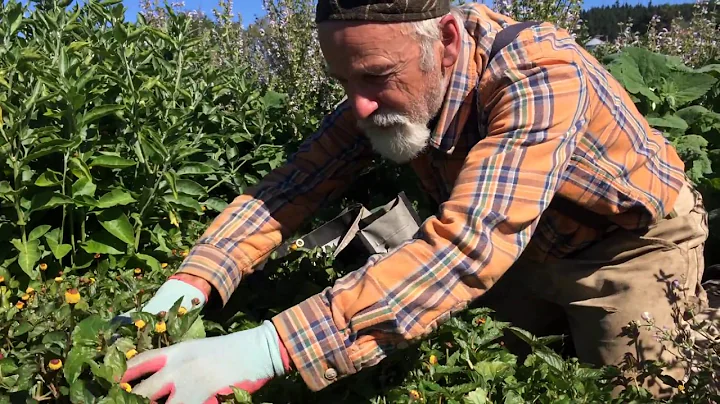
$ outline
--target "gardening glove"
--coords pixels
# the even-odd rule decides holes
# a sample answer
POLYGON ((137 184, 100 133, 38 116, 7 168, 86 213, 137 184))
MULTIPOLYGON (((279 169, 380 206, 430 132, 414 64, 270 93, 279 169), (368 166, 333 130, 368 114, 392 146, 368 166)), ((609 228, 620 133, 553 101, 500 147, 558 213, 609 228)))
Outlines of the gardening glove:
POLYGON ((132 393, 145 397, 153 401, 167 397, 167 404, 180 403, 189 404, 218 403, 216 395, 232 394, 231 385, 253 394, 274 377, 281 376, 290 370, 290 360, 272 322, 265 321, 258 327, 226 335, 182 342, 175 345, 143 352, 130 359, 122 381, 132 385, 132 381, 145 376, 150 376, 132 388, 132 393))
MULTIPOLYGON (((183 281, 176 279, 170 279, 163 283, 155 294, 141 309, 141 311, 153 314, 157 314, 163 311, 169 311, 178 299, 183 298, 181 306, 189 310, 192 308, 201 308, 206 302, 206 297, 202 291, 195 287, 183 281), (200 304, 193 307, 192 302, 196 297, 200 304)), ((131 320, 129 316, 137 310, 133 309, 125 313, 119 315, 114 319, 128 324, 131 320)))

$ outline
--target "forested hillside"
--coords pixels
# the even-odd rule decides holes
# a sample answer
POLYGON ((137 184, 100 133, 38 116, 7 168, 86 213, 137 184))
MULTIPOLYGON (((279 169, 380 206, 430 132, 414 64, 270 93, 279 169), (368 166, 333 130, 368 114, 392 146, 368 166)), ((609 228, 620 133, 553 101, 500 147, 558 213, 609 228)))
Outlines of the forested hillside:
MULTIPOLYGON (((658 26, 660 30, 664 28, 669 29, 673 18, 679 17, 686 21, 690 20, 693 15, 693 3, 675 4, 655 4, 651 1, 645 5, 632 5, 616 1, 613 5, 589 8, 581 13, 581 17, 590 37, 599 36, 604 40, 615 40, 621 29, 618 23, 625 23, 631 18, 635 30, 645 34, 654 15, 659 19, 658 26)), ((717 0, 710 2, 709 9, 717 9, 717 0)))

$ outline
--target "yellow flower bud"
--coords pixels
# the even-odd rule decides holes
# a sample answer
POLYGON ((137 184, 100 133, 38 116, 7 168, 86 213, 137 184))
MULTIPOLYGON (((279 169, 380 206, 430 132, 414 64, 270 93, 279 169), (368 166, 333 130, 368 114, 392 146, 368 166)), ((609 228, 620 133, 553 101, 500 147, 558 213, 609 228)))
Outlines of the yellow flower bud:
POLYGON ((39 266, 40 270, 43 271, 47 270, 47 264, 45 263, 41 263, 39 266))
POLYGON ((135 268, 134 271, 135 274, 139 274, 143 271, 139 268, 135 268))
POLYGON ((20 298, 25 301, 29 300, 30 296, 29 294, 25 294, 20 298))
POLYGON ((74 289, 70 289, 65 292, 65 299, 68 304, 75 304, 79 302, 81 297, 78 291, 79 290, 72 288, 74 289))
POLYGON ((4 276, 0 276, 0 283, 3 283, 5 280, 4 276))
POLYGON ((178 310, 178 316, 182 316, 187 313, 187 309, 186 308, 181 306, 178 310))
POLYGON ((22 301, 18 301, 15 306, 18 309, 22 309, 24 307, 25 303, 22 301))
POLYGON ((678 385, 677 389, 681 392, 684 392, 685 390, 685 386, 683 384, 679 384, 681 385, 678 385))
POLYGON ((410 390, 409 394, 410 396, 413 400, 417 400, 421 397, 419 392, 416 390, 410 390))
POLYGON ((144 320, 139 319, 134 322, 134 323, 137 328, 140 329, 144 328, 146 324, 144 320))
POLYGON ((60 276, 54 278, 55 282, 59 283, 63 281, 63 278, 60 276))
POLYGON ((123 382, 124 383, 120 383, 120 387, 124 390, 129 393, 132 389, 129 383, 123 382))
POLYGON ((131 349, 127 351, 125 355, 128 360, 135 356, 138 353, 136 349, 131 349))
POLYGON ((95 278, 91 277, 90 276, 89 280, 91 284, 95 282, 95 278))
POLYGON ((438 362, 437 357, 435 355, 431 355, 429 359, 429 363, 433 365, 436 365, 438 362))
POLYGON ((52 359, 49 363, 48 367, 52 370, 59 370, 61 367, 62 369, 62 361, 59 359, 52 359))
POLYGON ((156 323, 155 327, 155 331, 158 333, 164 333, 166 330, 166 325, 164 321, 159 321, 161 322, 156 323))
POLYGON ((26 290, 27 295, 28 294, 32 294, 31 293, 35 292, 34 288, 30 287, 29 286, 26 290))
POLYGON ((167 267, 169 265, 166 263, 162 263, 161 266, 163 269, 167 267))

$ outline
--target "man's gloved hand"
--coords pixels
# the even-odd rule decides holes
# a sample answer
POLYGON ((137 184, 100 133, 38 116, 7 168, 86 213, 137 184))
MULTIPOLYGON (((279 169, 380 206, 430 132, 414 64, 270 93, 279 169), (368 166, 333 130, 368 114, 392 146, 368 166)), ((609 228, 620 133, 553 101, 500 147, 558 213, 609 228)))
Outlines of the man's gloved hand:
POLYGON ((133 387, 132 392, 155 401, 166 396, 168 404, 181 402, 187 404, 217 403, 216 394, 232 394, 231 385, 253 393, 258 390, 272 378, 283 375, 290 370, 290 360, 273 324, 267 320, 258 327, 222 336, 186 341, 173 346, 143 352, 129 360, 122 381, 132 384, 133 380, 149 375, 147 379, 133 387))
MULTIPOLYGON (((141 311, 150 313, 157 314, 163 311, 169 311, 178 299, 183 298, 181 305, 188 310, 192 308, 201 308, 206 302, 206 296, 200 289, 181 280, 171 278, 161 285, 155 294, 141 309, 141 311), (197 297, 199 304, 193 307, 192 302, 197 297)), ((116 316, 115 321, 126 323, 131 322, 130 315, 136 311, 134 309, 116 316)))

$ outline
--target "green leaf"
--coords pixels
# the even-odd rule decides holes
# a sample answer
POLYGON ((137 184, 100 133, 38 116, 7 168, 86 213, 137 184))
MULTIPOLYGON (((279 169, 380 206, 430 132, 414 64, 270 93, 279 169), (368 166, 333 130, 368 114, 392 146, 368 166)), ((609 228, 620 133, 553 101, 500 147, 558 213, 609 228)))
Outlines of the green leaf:
POLYGON ((205 206, 209 208, 218 212, 222 212, 228 205, 228 203, 227 202, 220 199, 218 198, 212 197, 207 199, 204 203, 205 206))
POLYGON ((490 402, 487 395, 487 391, 481 387, 478 388, 471 392, 466 395, 463 399, 463 404, 486 404, 490 402))
POLYGON ((32 230, 28 236, 28 240, 30 241, 39 239, 41 237, 49 231, 51 227, 50 225, 40 225, 32 230))
POLYGON ((720 75, 720 64, 709 64, 696 69, 695 71, 699 73, 716 73, 720 75))
POLYGON ((563 359, 557 354, 549 349, 540 349, 535 352, 535 354, 542 359, 549 365, 556 370, 560 372, 564 371, 565 365, 563 359))
POLYGON ((96 107, 92 109, 86 114, 82 118, 80 122, 81 127, 89 124, 103 117, 114 113, 123 109, 124 107, 121 105, 108 104, 110 105, 103 105, 96 107))
POLYGON ((91 197, 94 196, 97 186, 93 183, 91 178, 86 177, 82 177, 77 180, 72 186, 72 195, 74 199, 82 195, 86 195, 91 197))
POLYGON ((234 386, 230 386, 233 392, 234 398, 236 402, 236 403, 243 404, 249 404, 253 403, 251 394, 245 390, 238 388, 234 386))
POLYGON ((65 152, 76 147, 80 144, 80 139, 74 141, 62 139, 55 139, 53 140, 49 140, 41 143, 37 143, 30 153, 22 160, 22 164, 25 165, 39 158, 52 153, 61 152, 65 152))
POLYGON ((52 252, 56 259, 60 260, 70 252, 72 248, 70 244, 60 244, 60 230, 61 229, 57 228, 45 234, 46 243, 52 252))
POLYGON ((34 194, 31 203, 31 211, 38 211, 50 209, 63 205, 70 204, 74 201, 72 199, 57 192, 49 191, 34 194))
POLYGON ((162 268, 160 262, 155 258, 149 255, 143 254, 136 254, 136 257, 142 260, 154 271, 161 271, 162 268))
POLYGON ((179 342, 195 339, 201 339, 206 337, 206 334, 203 321, 201 318, 197 318, 194 322, 192 322, 190 326, 182 336, 175 341, 179 342))
POLYGON ((85 383, 81 378, 70 384, 70 391, 69 398, 72 403, 93 404, 96 400, 92 393, 86 388, 85 383))
POLYGON ((475 371, 482 376, 483 380, 490 381, 501 378, 505 377, 505 372, 512 369, 512 364, 500 361, 483 361, 475 364, 475 371))
POLYGON ((575 372, 575 376, 580 379, 591 379, 595 380, 603 376, 605 372, 601 369, 591 368, 577 368, 575 372))
POLYGON ((111 168, 125 168, 134 166, 137 164, 135 161, 123 158, 117 156, 107 155, 100 155, 93 159, 91 163, 90 162, 90 167, 95 167, 95 166, 111 168))
POLYGON ((111 234, 128 244, 134 244, 134 233, 133 228, 127 216, 118 208, 111 208, 102 212, 98 217, 98 219, 102 226, 111 234))
POLYGON ((684 132, 688 127, 687 123, 681 118, 672 114, 668 114, 662 117, 647 117, 646 119, 651 126, 658 128, 671 128, 683 130, 684 132))
POLYGON ((512 326, 507 328, 512 332, 519 338, 525 342, 532 347, 534 347, 536 342, 536 338, 530 333, 527 331, 517 327, 512 326))
POLYGON ((8 358, 3 358, 5 359, 0 359, 0 373, 1 373, 6 376, 12 374, 18 370, 18 366, 14 363, 12 359, 8 358))
POLYGON ((13 5, 8 5, 8 10, 6 14, 7 21, 9 24, 9 31, 5 34, 9 37, 12 37, 13 35, 18 29, 22 23, 23 15, 22 10, 21 3, 10 3, 13 5))
POLYGON ((92 180, 92 176, 90 173, 89 168, 85 162, 75 157, 70 159, 69 166, 73 174, 78 178, 86 177, 92 180))
POLYGON ((110 347, 104 359, 104 364, 106 368, 110 370, 111 381, 119 384, 120 380, 126 369, 126 364, 124 354, 120 350, 115 347, 110 347))
POLYGON ((72 336, 73 345, 76 347, 81 346, 96 348, 99 342, 98 335, 111 328, 110 324, 98 315, 92 315, 87 317, 78 323, 73 331, 72 336))
POLYGON ((285 99, 286 99, 287 95, 270 90, 262 98, 264 106, 269 109, 272 108, 278 108, 282 106, 285 99))
POLYGON ((174 173, 170 172, 165 172, 164 175, 167 180, 167 182, 174 197, 177 198, 178 196, 177 183, 177 179, 174 173))
POLYGON ((689 126, 701 120, 707 116, 711 119, 714 117, 712 112, 706 108, 700 105, 693 105, 681 109, 676 112, 675 115, 680 118, 684 120, 689 126))
POLYGON ((22 321, 16 328, 12 330, 11 337, 14 338, 21 336, 33 329, 33 325, 27 321, 22 321))
POLYGON ((48 346, 52 344, 60 344, 60 346, 64 347, 67 340, 67 336, 66 332, 62 331, 51 331, 53 332, 46 333, 43 337, 42 341, 43 345, 48 346))
POLYGON ((194 181, 185 179, 181 179, 176 182, 177 192, 188 195, 192 196, 199 197, 206 195, 207 193, 204 187, 194 181))
POLYGON ((640 94, 644 96, 651 102, 659 103, 660 99, 649 87, 645 82, 644 78, 636 61, 629 54, 623 54, 608 65, 608 70, 625 88, 629 92, 633 94, 640 94))
POLYGON ((75 346, 69 352, 63 367, 63 371, 66 381, 71 385, 76 382, 83 371, 86 364, 94 358, 97 352, 95 347, 81 346, 75 346))
POLYGON ((101 197, 98 202, 98 207, 104 209, 114 207, 120 205, 128 205, 137 201, 128 193, 120 189, 114 189, 101 197))
POLYGON ((202 212, 202 208, 200 204, 192 197, 185 195, 179 195, 177 199, 170 195, 164 195, 163 198, 166 202, 173 204, 180 208, 187 208, 183 210, 189 210, 193 211, 198 214, 202 212))
POLYGON ((213 168, 207 165, 200 163, 189 163, 182 166, 177 172, 177 176, 188 175, 197 175, 210 174, 214 172, 213 168))
POLYGON ((710 75, 701 73, 672 72, 670 76, 670 81, 666 83, 664 90, 667 97, 673 99, 675 107, 680 107, 698 99, 707 93, 718 80, 710 75))
POLYGON ((61 183, 60 173, 48 169, 36 179, 35 184, 40 187, 48 187, 60 185, 61 183))
POLYGON ((18 258, 18 263, 23 271, 32 279, 37 279, 39 272, 34 268, 40 257, 40 253, 39 249, 40 243, 38 240, 30 240, 24 244, 20 239, 14 239, 10 242, 15 246, 19 253, 18 258))
POLYGON ((127 244, 123 242, 106 231, 102 231, 92 235, 82 246, 82 249, 91 254, 108 254, 117 255, 126 253, 127 244))

